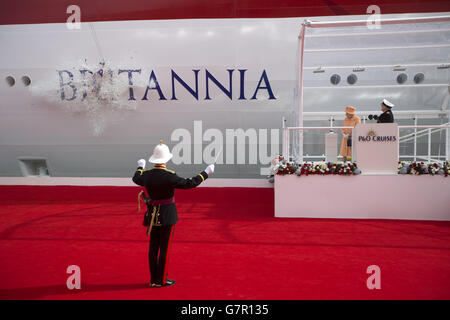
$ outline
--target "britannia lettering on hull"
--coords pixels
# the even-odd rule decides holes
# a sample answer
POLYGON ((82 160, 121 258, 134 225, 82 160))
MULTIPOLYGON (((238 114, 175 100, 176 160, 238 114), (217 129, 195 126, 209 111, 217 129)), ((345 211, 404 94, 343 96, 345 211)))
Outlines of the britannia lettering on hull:
MULTIPOLYGON (((118 71, 108 70, 107 74, 112 85, 116 82, 118 82, 125 86, 123 75, 126 76, 129 93, 128 98, 129 101, 138 100, 149 100, 149 95, 150 89, 157 93, 158 100, 177 100, 176 91, 180 86, 189 92, 195 100, 211 100, 214 98, 210 92, 210 87, 213 85, 220 89, 229 100, 257 100, 259 91, 265 91, 267 95, 267 100, 276 100, 276 97, 271 86, 266 70, 262 70, 259 80, 251 96, 246 97, 245 90, 245 76, 247 69, 238 69, 236 77, 232 74, 237 70, 233 69, 225 69, 228 76, 228 84, 221 83, 207 68, 203 71, 200 69, 193 69, 191 79, 182 78, 175 70, 170 69, 170 80, 171 86, 167 88, 162 88, 154 70, 151 70, 148 77, 148 82, 145 87, 145 92, 142 97, 135 97, 134 87, 138 83, 143 84, 142 78, 137 80, 136 77, 144 77, 142 69, 119 69, 118 71), (200 91, 204 87, 204 97, 200 96, 200 91)), ((82 83, 81 88, 76 83, 74 73, 68 70, 57 70, 59 78, 59 90, 61 101, 72 101, 80 98, 82 102, 87 96, 87 87, 100 87, 98 74, 103 78, 103 70, 95 71, 84 69, 79 69, 80 80, 82 83), (80 89, 82 93, 80 97, 79 93, 80 89), (92 78, 88 79, 89 74, 92 78)))

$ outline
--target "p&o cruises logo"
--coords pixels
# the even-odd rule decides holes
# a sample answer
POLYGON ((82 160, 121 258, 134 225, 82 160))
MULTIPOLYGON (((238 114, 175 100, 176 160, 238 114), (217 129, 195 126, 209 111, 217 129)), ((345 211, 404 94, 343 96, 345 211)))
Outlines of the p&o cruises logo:
POLYGON ((358 136, 358 141, 363 142, 394 142, 398 139, 397 138, 396 136, 378 136, 374 130, 372 129, 368 131, 368 133, 364 136, 358 136))

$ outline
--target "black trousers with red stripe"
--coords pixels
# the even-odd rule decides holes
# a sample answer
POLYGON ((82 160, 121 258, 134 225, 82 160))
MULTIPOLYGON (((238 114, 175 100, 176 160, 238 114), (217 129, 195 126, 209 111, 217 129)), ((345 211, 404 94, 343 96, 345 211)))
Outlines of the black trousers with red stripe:
POLYGON ((170 247, 173 235, 175 225, 170 225, 166 226, 153 226, 150 236, 149 255, 149 266, 151 279, 151 283, 164 284, 166 283, 167 275, 168 263, 170 247))

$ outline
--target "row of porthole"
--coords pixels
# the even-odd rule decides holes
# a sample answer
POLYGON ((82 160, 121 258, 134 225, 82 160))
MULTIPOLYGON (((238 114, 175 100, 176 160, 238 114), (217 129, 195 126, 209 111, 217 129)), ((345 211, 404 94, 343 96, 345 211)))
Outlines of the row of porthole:
MULTIPOLYGON (((422 73, 417 73, 414 77, 413 79, 414 83, 419 84, 423 82, 425 78, 424 74, 422 73)), ((407 74, 406 73, 402 73, 397 76, 397 80, 396 78, 398 84, 402 84, 406 82, 408 78, 407 74)))
MULTIPOLYGON (((414 83, 419 84, 423 82, 425 78, 424 74, 422 73, 417 73, 414 77, 414 83)), ((334 85, 336 85, 340 83, 341 79, 341 77, 337 74, 333 74, 330 78, 330 82, 334 85)), ((407 74, 403 73, 402 73, 397 76, 397 83, 402 84, 406 82, 408 78, 407 74)), ((358 79, 356 75, 354 74, 350 74, 347 78, 347 83, 351 85, 355 84, 356 83, 358 79)), ((15 81, 14 77, 10 76, 7 76, 6 79, 7 84, 11 87, 15 85, 15 81)), ((25 86, 29 86, 31 83, 31 79, 27 76, 23 76, 22 78, 22 82, 25 86)))
MULTIPOLYGON (((415 82, 413 83, 419 84, 423 82, 425 78, 424 74, 422 73, 417 73, 414 77, 413 81, 415 82)), ((398 84, 402 84, 406 82, 408 78, 407 74, 403 73, 402 73, 398 75, 396 80, 398 84)), ((341 79, 340 75, 336 74, 333 74, 330 78, 330 80, 331 84, 336 85, 340 83, 341 79)), ((347 78, 347 83, 351 85, 355 84, 357 82, 358 78, 355 74, 350 74, 347 78)))
MULTIPOLYGON (((11 87, 15 85, 16 81, 14 77, 10 76, 7 76, 6 79, 7 84, 11 87)), ((23 76, 21 79, 23 84, 26 86, 29 86, 31 83, 31 78, 28 76, 23 76)))

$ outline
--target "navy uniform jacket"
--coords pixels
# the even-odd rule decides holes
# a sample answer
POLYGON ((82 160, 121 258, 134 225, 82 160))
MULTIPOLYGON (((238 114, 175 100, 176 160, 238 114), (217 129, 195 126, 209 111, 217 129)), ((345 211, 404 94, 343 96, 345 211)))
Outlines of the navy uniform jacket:
POLYGON ((378 119, 377 123, 392 123, 394 122, 394 118, 391 110, 388 110, 384 112, 378 117, 378 119))
MULTIPOLYGON (((151 200, 161 200, 174 197, 174 189, 188 189, 195 188, 208 178, 208 174, 204 171, 192 178, 187 179, 180 177, 173 171, 163 168, 156 167, 148 170, 143 169, 142 167, 138 167, 132 179, 135 184, 145 187, 148 195, 151 200)), ((161 223, 163 226, 176 224, 178 220, 177 211, 175 203, 165 205, 161 205, 159 209, 161 223)))

